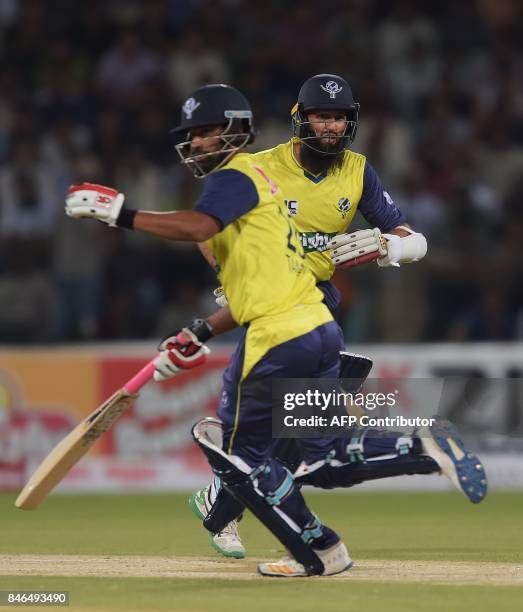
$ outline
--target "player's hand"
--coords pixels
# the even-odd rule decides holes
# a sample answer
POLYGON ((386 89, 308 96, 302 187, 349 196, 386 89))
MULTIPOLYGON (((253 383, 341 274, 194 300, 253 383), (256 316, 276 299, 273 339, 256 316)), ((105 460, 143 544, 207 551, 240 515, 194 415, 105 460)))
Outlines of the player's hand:
POLYGON ((196 335, 188 328, 183 328, 182 330, 162 340, 158 348, 159 354, 154 361, 155 369, 154 378, 157 382, 166 380, 177 375, 180 371, 192 369, 201 365, 205 362, 210 349, 198 339, 196 335))
POLYGON ((222 308, 228 305, 228 301, 225 295, 224 290, 222 286, 220 286, 213 291, 217 305, 222 308))
MULTIPOLYGON (((388 247, 386 239, 387 235, 382 234, 378 228, 373 229, 359 230, 349 234, 341 234, 336 236, 329 242, 330 256, 333 263, 337 268, 344 269, 350 268, 386 257, 388 252, 388 247)), ((395 265, 391 263, 387 265, 395 265)))
POLYGON ((124 202, 125 196, 116 190, 111 188, 96 184, 84 182, 80 184, 71 185, 68 190, 65 209, 68 216, 75 218, 80 218, 84 217, 96 219, 105 223, 112 227, 116 227, 116 223, 124 202))

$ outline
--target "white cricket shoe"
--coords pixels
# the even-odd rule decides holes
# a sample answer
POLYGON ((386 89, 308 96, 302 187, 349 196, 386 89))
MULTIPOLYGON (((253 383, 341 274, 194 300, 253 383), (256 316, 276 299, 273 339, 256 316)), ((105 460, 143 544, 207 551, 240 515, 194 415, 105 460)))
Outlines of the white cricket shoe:
MULTIPOLYGON (((209 539, 212 546, 215 550, 224 556, 230 558, 244 558, 246 554, 246 550, 242 543, 238 530, 238 520, 233 520, 220 532, 216 534, 209 534, 209 539)), ((189 505, 197 517, 203 521, 209 513, 212 506, 209 495, 210 486, 206 486, 189 497, 189 505)))
MULTIPOLYGON (((353 566, 353 562, 349 556, 348 551, 344 543, 340 541, 329 549, 323 550, 314 550, 323 563, 325 569, 322 575, 325 576, 334 575, 349 569, 353 566)), ((258 572, 265 576, 278 577, 304 577, 308 575, 303 565, 290 556, 286 556, 278 561, 263 563, 258 565, 258 572)))
POLYGON ((238 520, 233 520, 220 532, 214 535, 210 534, 210 542, 214 549, 225 557, 239 558, 238 559, 245 557, 246 551, 241 541, 238 531, 238 520))

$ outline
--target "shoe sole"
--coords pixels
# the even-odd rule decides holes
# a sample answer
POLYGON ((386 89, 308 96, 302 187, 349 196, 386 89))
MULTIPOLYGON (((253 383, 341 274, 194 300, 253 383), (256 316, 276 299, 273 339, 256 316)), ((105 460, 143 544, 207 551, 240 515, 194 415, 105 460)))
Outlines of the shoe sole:
MULTIPOLYGON (((324 575, 319 575, 295 574, 269 573, 265 573, 261 571, 260 567, 259 565, 257 569, 259 574, 266 577, 287 578, 300 578, 314 577, 316 576, 321 577, 324 575)), ((331 576, 336 575, 349 570, 353 567, 354 563, 352 560, 346 567, 336 572, 326 575, 331 576)))
POLYGON ((436 422, 428 428, 433 438, 424 440, 425 444, 431 447, 437 456, 436 460, 444 472, 472 503, 476 504, 482 502, 487 494, 487 478, 484 467, 478 457, 468 450, 461 439, 455 426, 447 419, 436 417, 436 422))
POLYGON ((219 553, 223 556, 229 558, 241 559, 245 558, 246 553, 241 551, 227 551, 219 546, 214 540, 212 534, 209 534, 209 541, 212 547, 219 553))

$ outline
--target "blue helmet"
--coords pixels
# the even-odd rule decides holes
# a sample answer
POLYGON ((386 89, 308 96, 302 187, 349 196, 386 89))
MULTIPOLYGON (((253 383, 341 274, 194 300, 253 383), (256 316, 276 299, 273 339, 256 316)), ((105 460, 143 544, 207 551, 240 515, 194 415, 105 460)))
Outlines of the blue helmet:
POLYGON ((347 81, 338 75, 330 74, 319 74, 308 79, 302 86, 299 93, 297 102, 291 111, 293 130, 294 135, 305 145, 322 154, 336 154, 351 145, 355 138, 358 124, 359 103, 355 102, 351 88, 347 81), (318 140, 307 118, 307 111, 318 110, 344 111, 346 115, 346 128, 343 134, 338 137, 339 141, 331 150, 323 150, 313 143, 318 140))
POLYGON ((186 133, 187 139, 175 147, 182 160, 197 178, 202 178, 221 167, 238 151, 254 141, 256 133, 252 122, 253 116, 252 110, 248 101, 242 93, 233 87, 223 84, 211 84, 199 88, 185 101, 181 108, 181 123, 171 131, 177 134, 186 133), (221 125, 225 128, 219 136, 223 145, 219 150, 211 153, 191 154, 191 130, 195 128, 221 125))

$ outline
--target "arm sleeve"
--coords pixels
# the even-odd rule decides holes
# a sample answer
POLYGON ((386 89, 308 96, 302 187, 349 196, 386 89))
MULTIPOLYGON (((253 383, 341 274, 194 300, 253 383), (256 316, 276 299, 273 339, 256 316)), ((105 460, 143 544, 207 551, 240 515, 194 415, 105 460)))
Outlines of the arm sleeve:
POLYGON ((359 210, 367 222, 373 227, 377 227, 384 233, 405 222, 405 218, 403 214, 395 204, 389 194, 385 191, 380 179, 373 167, 366 161, 365 166, 363 184, 363 191, 359 206, 359 210))
POLYGON ((225 227, 254 208, 259 203, 259 197, 257 189, 252 179, 244 173, 234 169, 225 169, 209 176, 207 180, 202 194, 195 206, 194 210, 213 216, 225 227))

